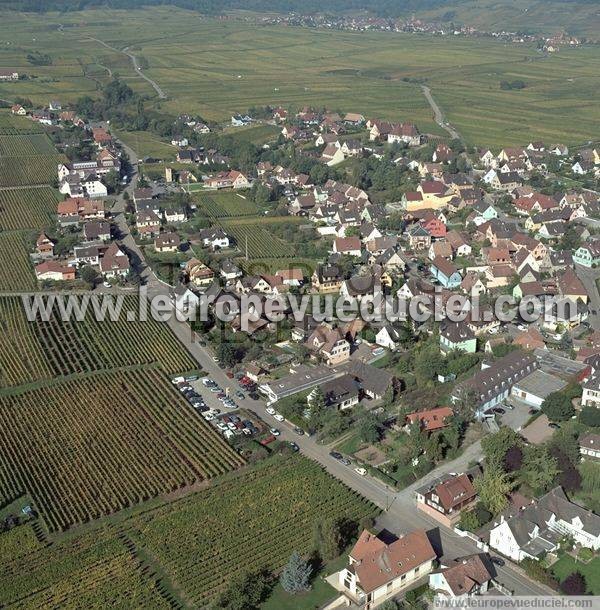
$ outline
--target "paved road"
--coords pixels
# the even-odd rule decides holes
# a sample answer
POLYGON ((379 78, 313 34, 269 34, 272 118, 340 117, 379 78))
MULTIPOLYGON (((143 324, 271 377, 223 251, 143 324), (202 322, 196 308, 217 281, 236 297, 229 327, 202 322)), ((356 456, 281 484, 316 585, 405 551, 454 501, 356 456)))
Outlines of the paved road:
MULTIPOLYGON (((166 94, 157 83, 145 74, 139 64, 137 57, 129 51, 128 52, 129 46, 121 50, 114 47, 97 38, 89 37, 88 39, 96 42, 117 53, 121 53, 129 57, 136 72, 153 87, 160 99, 166 99, 167 95, 166 94)), ((109 69, 110 74, 112 74, 109 69)))
MULTIPOLYGON (((383 510, 378 525, 396 533, 407 532, 417 528, 435 530, 434 534, 440 541, 438 552, 453 557, 479 552, 476 546, 470 539, 462 538, 446 528, 439 527, 436 521, 416 509, 414 499, 414 489, 445 473, 465 470, 470 462, 480 457, 480 443, 473 444, 455 461, 442 465, 418 482, 399 492, 389 488, 381 482, 368 476, 361 476, 355 472, 352 466, 345 466, 330 456, 328 447, 319 444, 314 437, 296 435, 290 422, 278 422, 265 412, 266 404, 261 400, 255 401, 247 396, 244 400, 235 399, 240 406, 253 413, 270 426, 277 427, 281 432, 281 440, 293 441, 299 446, 301 453, 319 463, 330 473, 349 487, 367 498, 383 510)), ((228 378, 213 358, 214 354, 209 348, 201 346, 187 323, 179 321, 173 315, 168 324, 176 336, 207 374, 232 396, 239 389, 236 381, 228 378)), ((170 296, 170 287, 156 278, 150 267, 144 262, 142 253, 131 236, 123 213, 124 201, 121 196, 112 209, 124 237, 121 242, 139 258, 138 269, 146 284, 149 300, 158 295, 170 296)), ((523 595, 545 595, 552 594, 551 590, 524 577, 520 570, 511 564, 498 569, 500 582, 512 590, 523 595)), ((209 405, 215 405, 214 396, 200 384, 196 384, 209 405)), ((134 170, 137 166, 137 157, 134 151, 124 146, 134 170)), ((131 191, 137 186, 137 172, 132 177, 127 190, 131 191)))
POLYGON ((424 85, 421 85, 422 90, 434 113, 434 117, 437 124, 443 129, 448 132, 452 139, 461 139, 460 133, 450 125, 450 123, 446 122, 443 112, 433 97, 430 88, 424 85))

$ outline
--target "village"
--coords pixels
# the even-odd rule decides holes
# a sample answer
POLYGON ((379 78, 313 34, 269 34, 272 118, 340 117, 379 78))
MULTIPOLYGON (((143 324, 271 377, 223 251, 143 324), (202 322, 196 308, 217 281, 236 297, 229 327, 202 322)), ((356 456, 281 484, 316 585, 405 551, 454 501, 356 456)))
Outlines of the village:
MULTIPOLYGON (((52 103, 38 111, 15 103, 10 112, 58 130, 57 147, 79 151, 57 167, 56 186, 64 199, 57 204, 56 223, 40 233, 30 256, 40 288, 126 293, 149 280, 168 289, 174 309, 184 314, 198 309, 204 297, 211 296, 213 317, 189 323, 220 369, 264 408, 260 416, 273 423, 260 440, 266 447, 278 439, 277 423, 287 422, 304 439, 330 448, 324 455, 359 479, 370 479, 403 497, 400 505, 473 542, 478 552, 450 558, 432 546, 421 526, 388 539, 365 530, 348 556, 349 564, 328 579, 345 603, 373 608, 410 586, 424 583, 442 599, 515 592, 501 573, 513 562, 521 575, 552 591, 558 587, 556 565, 560 565, 562 593, 592 586, 571 577, 577 560, 592 568, 600 563, 600 499, 597 486, 600 452, 600 219, 600 148, 583 146, 573 150, 559 142, 528 142, 499 150, 466 148, 461 141, 420 132, 418 125, 319 109, 266 108, 232 116, 228 125, 212 125, 198 117, 180 115, 168 140, 173 150, 172 160, 141 159, 113 133, 110 125, 52 103), (317 320, 309 310, 298 320, 288 308, 281 323, 242 311, 242 296, 255 295, 263 302, 292 295, 340 296, 360 304, 387 295, 406 301, 437 294, 444 304, 457 295, 476 300, 490 314, 498 297, 511 296, 514 308, 531 297, 542 307, 534 323, 518 315, 510 322, 467 314, 463 321, 363 321, 317 320), (218 147, 218 133, 269 125, 275 134, 249 161, 218 147), (245 215, 245 205, 258 217, 246 232, 225 219, 245 215), (302 256, 268 256, 287 244, 302 256), (232 320, 219 324, 215 309, 225 304, 232 320), (373 567, 390 558, 394 567, 384 572, 373 567), (263 237, 256 247, 255 225, 263 237)), ((206 407, 205 419, 238 448, 251 441, 231 417, 206 407)), ((202 382, 195 391, 210 397, 219 385, 202 382)), ((223 393, 223 406, 237 408, 232 395, 223 393)))

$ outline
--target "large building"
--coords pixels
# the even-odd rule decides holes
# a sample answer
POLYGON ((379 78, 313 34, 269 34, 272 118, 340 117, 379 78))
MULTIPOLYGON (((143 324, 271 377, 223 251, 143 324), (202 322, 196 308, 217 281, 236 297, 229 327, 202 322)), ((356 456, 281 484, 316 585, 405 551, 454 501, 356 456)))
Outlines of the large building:
POLYGON ((472 400, 476 417, 481 420, 487 412, 507 398, 512 388, 515 384, 538 368, 538 362, 532 354, 518 350, 517 349, 489 365, 482 363, 482 369, 473 376, 455 387, 451 399, 455 402, 467 398, 472 400))

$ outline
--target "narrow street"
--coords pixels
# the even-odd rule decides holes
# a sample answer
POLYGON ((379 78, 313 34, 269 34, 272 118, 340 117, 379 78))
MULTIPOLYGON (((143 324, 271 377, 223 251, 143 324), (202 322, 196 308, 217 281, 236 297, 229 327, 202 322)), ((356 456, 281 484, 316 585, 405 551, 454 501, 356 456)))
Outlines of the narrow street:
POLYGON ((450 123, 446 122, 445 117, 441 109, 433 97, 430 88, 425 85, 421 85, 422 90, 433 111, 436 123, 449 134, 452 139, 461 139, 460 133, 450 125, 450 123))
MULTIPOLYGON (((362 476, 355 472, 352 466, 345 466, 329 455, 329 448, 318 443, 314 437, 296 435, 293 425, 288 422, 278 422, 265 412, 266 404, 261 400, 256 401, 247 397, 235 400, 241 407, 253 413, 269 425, 280 429, 282 440, 293 441, 298 445, 302 454, 322 465, 329 473, 380 507, 383 511, 377 525, 399 534, 419 528, 434 530, 431 538, 439 540, 438 551, 449 557, 453 557, 480 552, 474 542, 467 538, 462 538, 449 529, 442 527, 433 519, 415 508, 414 489, 446 473, 464 471, 470 462, 477 460, 481 454, 479 441, 470 446, 454 461, 444 464, 416 483, 398 492, 388 487, 383 483, 369 476, 362 476)), ((225 373, 213 359, 214 355, 209 348, 201 346, 186 322, 177 320, 176 316, 171 316, 168 325, 182 344, 194 358, 207 375, 232 395, 239 389, 235 381, 227 377, 225 373)), ((131 235, 124 214, 124 200, 121 195, 113 208, 113 213, 123 236, 122 243, 138 257, 138 270, 145 283, 149 300, 158 295, 170 296, 170 287, 159 280, 144 260, 143 254, 131 235)), ((520 569, 508 563, 505 567, 497 568, 500 582, 520 595, 553 595, 550 589, 525 577, 520 569)), ((126 190, 131 195, 137 184, 137 156, 133 150, 123 145, 135 172, 126 190)), ((198 390, 208 398, 206 389, 198 382, 198 390)))

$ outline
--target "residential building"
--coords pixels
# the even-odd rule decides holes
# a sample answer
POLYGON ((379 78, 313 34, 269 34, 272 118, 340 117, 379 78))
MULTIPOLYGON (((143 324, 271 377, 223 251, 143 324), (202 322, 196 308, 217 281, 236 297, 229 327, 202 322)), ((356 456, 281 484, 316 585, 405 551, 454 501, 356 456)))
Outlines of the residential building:
POLYGON ((418 508, 434 518, 447 527, 452 527, 459 521, 462 510, 467 510, 473 507, 477 500, 477 493, 468 474, 463 473, 454 475, 447 475, 415 490, 416 503, 418 508))
POLYGON ((418 530, 390 541, 364 530, 360 535, 349 555, 349 565, 338 573, 338 590, 348 599, 349 603, 359 606, 365 610, 371 610, 386 600, 396 596, 406 588, 431 572, 436 554, 424 530, 418 530))
POLYGON ((582 384, 582 393, 581 404, 583 407, 587 406, 600 408, 600 376, 593 376, 582 384))
POLYGON ((586 433, 579 438, 580 453, 582 460, 589 459, 596 460, 600 460, 600 434, 586 433))
POLYGON ((443 601, 451 599, 462 599, 487 593, 492 584, 496 571, 488 555, 484 553, 480 553, 454 559, 446 565, 444 562, 439 569, 430 574, 429 585, 437 600, 443 601))
POLYGON ((66 263, 57 261, 46 261, 36 265, 35 270, 36 278, 42 281, 46 280, 55 281, 72 281, 76 279, 76 271, 74 267, 70 267, 66 263))
MULTIPOLYGON (((326 406, 340 410, 345 410, 359 403, 359 388, 354 378, 349 375, 344 375, 328 381, 319 386, 323 394, 326 406)), ((309 405, 313 396, 314 396, 315 390, 308 396, 309 405)))
POLYGON ((100 270, 103 276, 108 279, 127 276, 130 270, 130 265, 128 255, 120 249, 116 242, 113 242, 108 248, 100 261, 100 270))
POLYGON ((445 353, 455 350, 459 350, 468 353, 475 353, 477 349, 477 340, 474 332, 468 326, 465 322, 447 322, 440 327, 440 350, 445 353))
POLYGON ((573 254, 573 262, 589 268, 598 266, 600 263, 600 239, 591 240, 579 247, 573 254))
POLYGON ((512 388, 511 395, 530 406, 539 409, 545 399, 550 394, 561 390, 567 385, 565 381, 555 376, 538 369, 533 372, 516 383, 512 388))
POLYGON ((181 238, 175 233, 171 232, 166 232, 161 234, 155 239, 154 244, 155 250, 158 252, 178 252, 181 242, 181 238))
POLYGON ((453 410, 449 407, 436 407, 438 408, 414 412, 406 415, 406 419, 407 423, 406 428, 407 433, 410 433, 410 425, 418 422, 421 430, 427 433, 430 433, 444 428, 450 425, 450 420, 454 414, 453 410))
POLYGON ((459 287, 462 281, 462 277, 453 263, 439 256, 437 256, 432 262, 430 268, 432 276, 437 279, 442 286, 450 289, 459 287))

